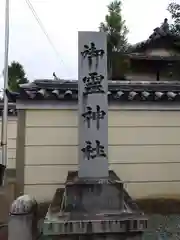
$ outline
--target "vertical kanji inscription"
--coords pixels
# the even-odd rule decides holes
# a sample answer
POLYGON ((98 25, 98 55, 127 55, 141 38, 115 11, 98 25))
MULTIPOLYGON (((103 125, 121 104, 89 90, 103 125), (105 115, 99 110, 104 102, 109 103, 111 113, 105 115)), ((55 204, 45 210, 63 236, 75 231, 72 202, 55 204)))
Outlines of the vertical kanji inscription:
POLYGON ((106 112, 100 109, 102 108, 98 105, 96 105, 96 111, 93 111, 92 107, 91 106, 87 106, 86 109, 87 111, 84 113, 82 115, 87 123, 87 127, 90 128, 91 126, 91 121, 96 121, 96 126, 98 131, 100 127, 100 120, 104 119, 104 118, 106 114, 106 112))
POLYGON ((79 32, 79 82, 78 80, 79 88, 79 177, 96 177, 100 178, 108 177, 108 118, 107 113, 108 113, 107 90, 108 89, 107 82, 107 41, 105 33, 95 32, 79 32))
POLYGON ((103 57, 105 52, 104 51, 103 49, 97 49, 94 42, 92 42, 88 45, 85 44, 84 47, 83 52, 82 50, 81 54, 85 60, 86 56, 88 60, 88 65, 90 70, 92 66, 93 57, 94 59, 95 57, 96 63, 96 69, 97 69, 99 61, 99 57, 101 58, 103 57))

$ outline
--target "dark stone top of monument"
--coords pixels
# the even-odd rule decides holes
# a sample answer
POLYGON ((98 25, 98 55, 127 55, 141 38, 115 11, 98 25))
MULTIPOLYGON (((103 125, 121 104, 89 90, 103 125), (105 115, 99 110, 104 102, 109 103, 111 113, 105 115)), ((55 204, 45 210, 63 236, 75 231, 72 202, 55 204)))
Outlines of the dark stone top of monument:
MULTIPOLYGON (((145 82, 139 81, 108 81, 108 98, 109 102, 123 103, 124 102, 128 103, 129 102, 168 102, 171 104, 180 103, 180 81, 154 81, 150 82, 146 81, 145 82)), ((40 102, 46 101, 77 102, 78 98, 78 81, 67 81, 45 80, 36 80, 29 84, 25 84, 21 85, 20 92, 18 93, 6 91, 9 100, 15 102, 19 100, 24 102, 27 101, 36 101, 40 102)))

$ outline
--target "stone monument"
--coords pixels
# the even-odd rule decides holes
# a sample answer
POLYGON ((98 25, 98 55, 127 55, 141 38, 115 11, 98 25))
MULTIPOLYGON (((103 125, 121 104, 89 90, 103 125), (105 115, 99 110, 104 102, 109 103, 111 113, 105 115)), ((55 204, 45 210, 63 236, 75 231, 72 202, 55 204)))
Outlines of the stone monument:
POLYGON ((89 32, 79 32, 79 50, 78 69, 79 75, 78 79, 79 107, 79 170, 78 174, 79 178, 107 178, 109 174, 108 171, 108 103, 107 94, 108 90, 107 71, 107 67, 106 37, 105 33, 89 32))
POLYGON ((108 171, 108 96, 107 65, 107 37, 105 33, 95 32, 79 32, 79 48, 78 65, 79 77, 78 81, 79 109, 78 113, 79 119, 79 171, 69 172, 67 178, 65 185, 65 189, 57 189, 56 193, 50 206, 43 225, 43 236, 47 239, 56 239, 57 235, 63 239, 121 239, 126 239, 133 238, 140 239, 143 232, 147 227, 147 219, 125 190, 122 182, 113 171, 108 171))

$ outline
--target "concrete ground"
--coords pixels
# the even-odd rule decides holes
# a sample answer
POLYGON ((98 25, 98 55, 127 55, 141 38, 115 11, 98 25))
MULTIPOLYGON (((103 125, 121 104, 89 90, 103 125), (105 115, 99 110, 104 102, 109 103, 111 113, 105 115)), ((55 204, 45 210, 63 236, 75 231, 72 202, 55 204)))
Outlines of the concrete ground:
POLYGON ((5 227, 0 227, 0 240, 8 240, 8 231, 7 226, 5 227))

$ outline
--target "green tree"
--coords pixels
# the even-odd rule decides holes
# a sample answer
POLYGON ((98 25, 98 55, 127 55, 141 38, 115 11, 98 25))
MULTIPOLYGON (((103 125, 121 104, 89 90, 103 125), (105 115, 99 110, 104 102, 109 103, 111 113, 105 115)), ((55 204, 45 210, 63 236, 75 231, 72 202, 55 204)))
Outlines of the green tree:
MULTIPOLYGON (((179 50, 180 46, 180 39, 179 41, 180 33, 180 4, 176 3, 177 2, 173 2, 169 4, 167 9, 171 15, 171 17, 173 21, 173 22, 170 26, 170 31, 175 35, 174 46, 178 48, 179 50)), ((180 75, 180 70, 179 72, 180 66, 180 64, 178 60, 174 65, 175 71, 177 75, 178 78, 180 75)))
POLYGON ((26 74, 24 68, 19 62, 13 61, 10 65, 9 67, 8 65, 8 78, 9 76, 8 84, 9 90, 16 92, 20 91, 19 90, 19 85, 24 83, 28 83, 28 78, 27 80, 26 74))
POLYGON ((173 22, 174 23, 170 25, 170 30, 171 28, 172 33, 179 35, 180 35, 180 4, 173 2, 169 4, 167 9, 171 15, 173 22))
POLYGON ((107 6, 108 8, 108 13, 105 17, 105 22, 100 23, 100 25, 99 30, 107 33, 108 41, 107 41, 108 61, 108 66, 109 78, 113 77, 112 76, 112 69, 114 58, 114 53, 123 53, 127 50, 129 45, 128 46, 127 38, 128 30, 126 26, 125 22, 122 18, 122 5, 121 1, 115 0, 114 0, 107 6))

